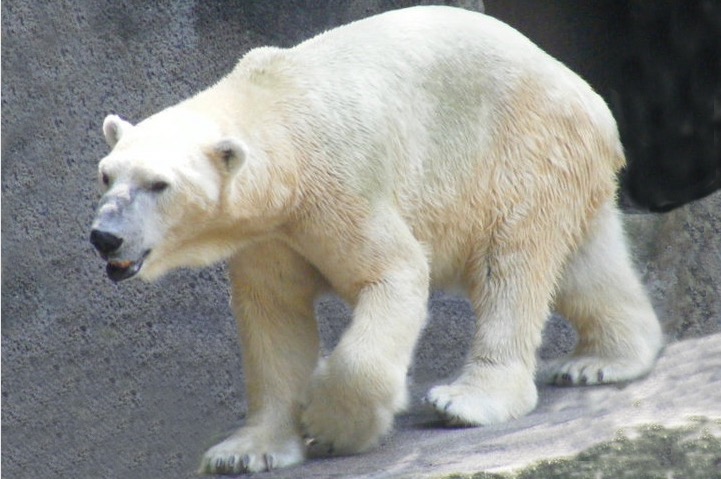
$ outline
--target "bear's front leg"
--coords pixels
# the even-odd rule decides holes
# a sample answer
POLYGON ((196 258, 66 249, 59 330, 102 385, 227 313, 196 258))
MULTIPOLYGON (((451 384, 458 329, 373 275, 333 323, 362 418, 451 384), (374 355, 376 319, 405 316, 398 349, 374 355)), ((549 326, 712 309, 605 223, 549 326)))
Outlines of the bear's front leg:
MULTIPOLYGON (((315 369, 307 392, 301 416, 301 426, 305 439, 323 452, 345 454, 363 452, 375 446, 383 435, 391 429, 394 415, 405 407, 407 401, 406 376, 415 344, 424 324, 427 313, 428 285, 428 263, 420 245, 403 226, 402 234, 394 238, 393 244, 367 247, 376 254, 363 258, 368 271, 379 271, 380 275, 365 283, 356 296, 353 321, 332 354, 315 369), (379 259, 380 263, 373 264, 373 259, 379 259)), ((394 231, 391 226, 385 232, 394 231)))
POLYGON ((279 242, 249 247, 237 254, 231 261, 232 302, 237 321, 242 348, 248 410, 246 423, 231 437, 208 450, 202 460, 199 472, 213 474, 232 474, 264 471, 300 463, 305 459, 305 447, 298 428, 299 416, 298 401, 317 363, 319 342, 313 302, 318 290, 325 285, 318 272, 297 254, 279 242))

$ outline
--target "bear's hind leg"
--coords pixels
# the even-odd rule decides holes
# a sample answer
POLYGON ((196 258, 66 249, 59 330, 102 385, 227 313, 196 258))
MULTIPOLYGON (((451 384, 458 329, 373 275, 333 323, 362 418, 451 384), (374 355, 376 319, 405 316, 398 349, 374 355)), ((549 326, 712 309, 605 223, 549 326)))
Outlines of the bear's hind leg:
POLYGON ((232 303, 238 326, 243 356, 248 412, 245 425, 229 438, 208 450, 203 457, 199 473, 226 474, 264 471, 300 463, 305 459, 305 445, 299 430, 299 400, 318 361, 319 341, 314 311, 314 297, 324 285, 321 275, 301 257, 281 243, 266 243, 247 247, 231 260, 232 303))
POLYGON ((494 424, 525 415, 536 407, 537 392, 534 380, 536 351, 541 341, 541 333, 550 309, 555 274, 559 271, 561 262, 556 255, 563 255, 562 248, 555 251, 543 247, 542 243, 524 238, 513 244, 504 244, 491 251, 479 251, 469 265, 467 284, 469 295, 477 317, 477 330, 465 364, 459 377, 452 384, 435 386, 429 392, 426 399, 451 426, 474 426, 494 424))
POLYGON ((647 373, 652 367, 663 344, 662 330, 648 298, 630 260, 619 214, 615 206, 609 203, 601 209, 589 232, 587 240, 569 261, 558 292, 556 302, 557 310, 569 320, 578 332, 579 342, 572 356, 554 361, 545 367, 541 377, 547 382, 562 385, 609 383, 634 379, 647 373))

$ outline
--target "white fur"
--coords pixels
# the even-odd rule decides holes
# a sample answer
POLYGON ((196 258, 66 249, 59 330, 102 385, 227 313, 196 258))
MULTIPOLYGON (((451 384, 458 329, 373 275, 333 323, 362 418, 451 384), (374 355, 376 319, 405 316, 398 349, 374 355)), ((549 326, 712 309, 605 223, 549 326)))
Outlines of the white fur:
POLYGON ((615 124, 604 102, 579 78, 511 28, 484 15, 443 7, 422 7, 391 12, 330 31, 288 50, 266 48, 250 51, 227 77, 198 95, 133 126, 111 127, 109 137, 118 143, 99 168, 114 181, 103 202, 124 187, 136 190, 159 175, 171 186, 153 200, 157 224, 148 226, 130 206, 116 232, 150 228, 142 246, 127 245, 128 253, 151 250, 139 275, 150 280, 175 267, 203 265, 231 256, 232 297, 242 343, 249 407, 247 423, 236 435, 205 453, 203 472, 259 471, 303 461, 302 437, 329 450, 351 454, 372 448, 391 428, 394 414, 406 405, 405 378, 417 338, 424 325, 429 287, 460 287, 468 293, 478 318, 478 330, 466 363, 457 381, 431 389, 428 400, 452 424, 491 424, 525 414, 535 407, 537 395, 533 380, 542 327, 555 301, 579 330, 581 341, 575 356, 554 366, 549 378, 562 383, 626 380, 648 372, 662 343, 659 325, 628 258, 614 199, 616 172, 625 164, 615 124), (321 362, 313 313, 314 298, 331 288, 354 307, 354 320, 330 356, 321 362), (243 159, 231 168, 223 152, 230 143, 243 159))

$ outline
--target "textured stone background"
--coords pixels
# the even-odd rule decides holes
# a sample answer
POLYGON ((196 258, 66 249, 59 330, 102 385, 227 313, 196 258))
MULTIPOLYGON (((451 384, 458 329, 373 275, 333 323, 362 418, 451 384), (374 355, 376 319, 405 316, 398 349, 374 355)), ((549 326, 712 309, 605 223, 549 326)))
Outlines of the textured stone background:
MULTIPOLYGON (((243 52, 263 44, 289 46, 327 28, 391 8, 418 3, 409 1, 315 1, 161 2, 103 0, 40 2, 10 0, 2 1, 2 463, 4 477, 115 478, 192 477, 201 453, 239 424, 244 411, 242 374, 223 265, 199 271, 179 271, 152 285, 133 281, 115 286, 104 277, 104 265, 94 255, 86 238, 96 200, 96 161, 108 152, 99 130, 104 115, 116 111, 134 122, 207 86, 229 71, 243 52)), ((638 262, 671 339, 678 340, 704 336, 717 343, 721 329, 721 195, 717 194, 664 215, 629 215, 629 233, 638 247, 638 262)), ((603 93, 612 85, 612 69, 607 68, 620 39, 602 25, 616 12, 601 7, 566 3, 486 1, 487 11, 510 22, 586 77, 603 93)), ((457 298, 435 295, 431 306, 432 318, 418 351, 414 377, 419 385, 451 375, 461 361, 472 323, 468 306, 457 298)), ((330 347, 349 319, 343 305, 331 299, 319 303, 320 326, 330 347)), ((570 349, 573 339, 571 330, 557 318, 550 322, 541 356, 552 357, 570 349)), ((342 472, 348 463, 335 459, 327 467, 310 466, 316 477, 342 472)), ((351 463, 371 474, 377 465, 371 460, 351 463)), ((423 431, 433 441, 447 436, 448 430, 423 431)), ((414 420, 400 419, 400 428, 413 429, 414 420)), ((477 9, 478 1, 449 2, 477 9)), ((554 389, 542 393, 556 398, 565 394, 554 389)), ((386 457, 404 459, 385 448, 386 457)), ((718 357, 718 347, 707 352, 718 357)))

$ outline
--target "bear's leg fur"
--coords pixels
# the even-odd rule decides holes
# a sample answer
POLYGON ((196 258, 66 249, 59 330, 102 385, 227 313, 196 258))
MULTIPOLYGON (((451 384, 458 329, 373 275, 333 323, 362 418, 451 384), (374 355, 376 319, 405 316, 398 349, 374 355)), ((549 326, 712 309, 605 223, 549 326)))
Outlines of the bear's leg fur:
POLYGON ((543 370, 542 379, 551 383, 563 385, 607 383, 634 379, 647 373, 652 367, 663 344, 662 330, 645 291, 633 267, 628 253, 619 213, 613 204, 607 204, 599 213, 587 236, 587 240, 575 254, 567 266, 556 299, 556 306, 559 312, 569 320, 578 332, 579 342, 572 357, 553 361, 543 370))
POLYGON ((495 424, 527 414, 537 405, 537 392, 534 379, 536 351, 540 343, 543 326, 548 314, 553 292, 554 272, 560 270, 562 248, 554 250, 528 237, 514 242, 506 242, 489 251, 479 251, 469 263, 467 285, 470 299, 477 317, 477 330, 465 364, 459 377, 450 384, 434 386, 425 398, 451 426, 473 426, 495 424))
POLYGON ((306 449, 298 429, 298 399, 302 394, 317 363, 319 348, 319 341, 314 312, 314 298, 325 285, 320 274, 300 256, 279 242, 269 242, 250 246, 235 255, 231 261, 232 303, 238 326, 243 356, 248 411, 245 425, 229 438, 207 451, 201 465, 201 473, 233 473, 263 471, 303 462, 306 449))
MULTIPOLYGON (((392 426, 394 415, 407 405, 406 377, 414 347, 426 320, 429 283, 429 266, 425 251, 398 214, 388 209, 367 220, 351 237, 357 240, 344 242, 344 261, 334 261, 339 263, 364 265, 354 271, 354 282, 359 285, 358 291, 347 296, 353 307, 353 320, 331 355, 315 371, 308 390, 301 419, 304 432, 321 450, 343 454, 362 452, 373 447, 392 426)), ((342 276, 331 273, 333 285, 344 283, 342 276)))

